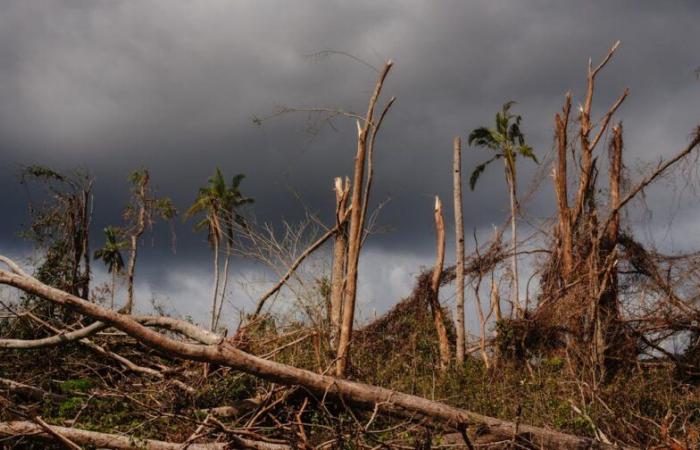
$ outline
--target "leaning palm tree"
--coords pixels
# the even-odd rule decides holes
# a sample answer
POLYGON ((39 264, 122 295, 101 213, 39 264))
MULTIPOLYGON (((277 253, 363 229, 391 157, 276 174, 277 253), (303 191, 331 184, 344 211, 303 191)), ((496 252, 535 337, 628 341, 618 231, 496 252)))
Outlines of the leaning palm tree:
POLYGON ((517 199, 516 170, 516 159, 519 154, 538 163, 531 147, 525 143, 525 138, 520 128, 521 116, 511 114, 510 109, 515 102, 510 101, 504 104, 501 111, 497 112, 495 120, 495 128, 479 127, 471 132, 468 139, 469 145, 486 148, 495 152, 494 156, 476 167, 472 173, 469 181, 471 190, 474 190, 477 180, 489 164, 500 159, 504 159, 506 184, 508 185, 510 202, 512 257, 511 261, 512 279, 511 292, 513 304, 517 317, 522 317, 523 312, 520 305, 519 298, 517 254, 517 240, 516 217, 518 205, 517 199))
POLYGON ((109 226, 104 229, 105 239, 105 243, 103 247, 95 251, 93 257, 102 261, 107 266, 108 272, 112 275, 111 298, 110 308, 114 308, 114 302, 116 286, 116 275, 120 273, 124 267, 124 261, 120 251, 129 244, 125 241, 118 241, 118 232, 115 227, 109 226))
POLYGON ((210 329, 213 331, 217 327, 227 283, 229 259, 233 244, 233 223, 242 221, 236 212, 236 207, 253 201, 241 195, 239 185, 245 175, 238 175, 233 178, 231 187, 227 186, 221 170, 217 167, 213 176, 209 178, 207 186, 200 188, 198 197, 185 214, 186 219, 199 214, 204 214, 204 218, 195 225, 195 230, 207 229, 209 242, 212 247, 214 256, 213 264, 214 268, 214 273, 210 329), (219 300, 220 284, 219 257, 219 249, 223 238, 227 246, 227 253, 224 270, 224 284, 221 290, 221 300, 219 300))

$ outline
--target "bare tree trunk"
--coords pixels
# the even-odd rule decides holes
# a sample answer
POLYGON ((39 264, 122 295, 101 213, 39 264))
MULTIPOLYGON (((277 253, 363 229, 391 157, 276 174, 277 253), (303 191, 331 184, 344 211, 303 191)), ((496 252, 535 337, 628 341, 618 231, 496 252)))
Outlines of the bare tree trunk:
POLYGON ((138 241, 144 232, 146 225, 146 216, 147 212, 146 197, 146 190, 149 180, 149 176, 148 172, 144 172, 144 177, 139 182, 138 198, 139 208, 136 227, 132 232, 130 238, 130 257, 127 272, 128 287, 127 300, 124 310, 127 314, 131 314, 133 309, 134 297, 134 276, 135 272, 138 248, 138 241))
POLYGON ((343 306, 343 295, 345 287, 345 273, 347 262, 347 226, 345 223, 347 212, 347 202, 350 186, 350 180, 346 178, 344 184, 342 179, 339 177, 335 179, 334 189, 336 197, 336 220, 337 230, 335 236, 333 255, 333 262, 331 279, 330 320, 330 333, 331 349, 337 350, 338 338, 340 331, 343 306))
POLYGON ((89 300, 90 290, 91 268, 90 262, 89 239, 89 232, 91 212, 89 209, 91 193, 90 195, 91 185, 86 189, 84 189, 82 193, 81 219, 82 237, 81 245, 84 264, 83 281, 82 297, 89 300))
MULTIPOLYGON (((354 319, 359 259, 359 255, 364 227, 363 218, 364 205, 362 205, 362 188, 364 179, 368 132, 371 127, 375 127, 373 122, 374 110, 385 79, 393 64, 390 60, 385 65, 376 82, 374 91, 370 100, 364 123, 357 122, 358 132, 357 151, 354 164, 354 176, 352 184, 352 193, 350 203, 350 220, 348 242, 348 251, 345 292, 341 329, 338 344, 336 374, 340 377, 344 376, 346 370, 354 319)), ((376 128, 371 132, 375 134, 376 128)))
POLYGON ((459 365, 464 364, 465 354, 465 334, 464 289, 464 252, 465 244, 464 235, 462 199, 461 160, 461 141, 459 137, 455 137, 453 143, 453 180, 454 202, 455 226, 456 266, 456 360, 459 365))
MULTIPOLYGON (((502 320, 502 315, 498 285, 495 278, 494 268, 491 272, 490 289, 490 308, 495 310, 496 319, 497 323, 502 320)), ((500 357, 499 345, 494 345, 493 362, 494 366, 498 365, 500 357)), ((482 326, 482 353, 486 359, 487 358, 485 350, 485 330, 482 326)), ((495 336, 497 344, 498 342, 498 329, 496 329, 495 336)), ((488 369, 489 366, 488 361, 486 364, 488 369)))
POLYGON ((214 332, 216 327, 217 328, 220 321, 220 318, 225 298, 229 275, 229 267, 232 248, 228 242, 227 247, 225 260, 224 264, 223 273, 224 278, 223 280, 220 298, 215 318, 213 330, 214 332))
POLYGON ((115 292, 116 286, 116 273, 113 269, 112 274, 112 281, 111 292, 110 309, 113 309, 114 307, 115 292))
POLYGON ((445 246, 445 231, 442 213, 442 207, 440 199, 436 195, 435 200, 434 215, 437 239, 436 260, 431 281, 431 291, 429 299, 438 339, 440 356, 441 361, 440 368, 443 371, 447 370, 451 361, 450 348, 443 311, 439 302, 439 290, 444 262, 445 246))
POLYGON ((46 285, 25 274, 9 258, 0 259, 12 268, 12 272, 0 269, 0 283, 40 296, 56 304, 74 309, 80 313, 110 325, 128 334, 145 345, 172 356, 189 360, 221 364, 283 385, 299 385, 318 395, 342 399, 347 402, 370 410, 375 408, 392 415, 425 417, 459 427, 474 426, 503 439, 512 439, 520 436, 525 437, 537 447, 556 449, 612 449, 616 447, 586 438, 574 436, 542 428, 519 424, 482 415, 416 396, 398 392, 388 389, 319 374, 251 355, 224 341, 217 345, 188 344, 149 329, 134 321, 130 316, 106 309, 71 294, 46 285))
POLYGON ((511 287, 511 296, 516 318, 523 318, 523 312, 520 304, 519 295, 519 279, 517 259, 517 230, 516 219, 517 211, 516 186, 515 169, 506 163, 507 180, 509 187, 509 193, 511 216, 511 247, 512 251, 511 262, 511 272, 513 277, 511 287))
POLYGON ((219 287, 219 270, 218 266, 219 258, 219 239, 218 230, 214 230, 212 234, 213 242, 213 253, 214 257, 213 264, 214 275, 213 284, 213 300, 211 313, 211 317, 210 330, 214 331, 216 316, 219 287))

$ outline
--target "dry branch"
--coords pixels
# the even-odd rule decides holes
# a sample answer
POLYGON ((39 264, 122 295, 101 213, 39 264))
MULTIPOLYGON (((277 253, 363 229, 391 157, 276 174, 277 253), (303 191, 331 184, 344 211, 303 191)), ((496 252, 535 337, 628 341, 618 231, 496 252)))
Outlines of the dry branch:
POLYGON ((266 301, 280 289, 284 284, 293 274, 298 267, 308 256, 325 243, 328 239, 334 235, 338 229, 339 225, 337 225, 330 229, 307 248, 292 264, 287 271, 277 283, 271 288, 258 300, 255 311, 251 317, 252 320, 259 315, 266 301))
MULTIPOLYGON (((183 444, 147 439, 138 439, 133 437, 89 431, 76 428, 72 428, 50 425, 43 427, 28 421, 13 421, 9 422, 0 422, 0 436, 9 437, 16 437, 25 436, 31 439, 53 440, 60 436, 83 446, 123 450, 183 450, 183 444)), ((234 448, 257 450, 287 450, 292 448, 288 445, 256 441, 239 437, 229 437, 229 442, 215 443, 189 444, 185 447, 189 450, 222 450, 234 448)))

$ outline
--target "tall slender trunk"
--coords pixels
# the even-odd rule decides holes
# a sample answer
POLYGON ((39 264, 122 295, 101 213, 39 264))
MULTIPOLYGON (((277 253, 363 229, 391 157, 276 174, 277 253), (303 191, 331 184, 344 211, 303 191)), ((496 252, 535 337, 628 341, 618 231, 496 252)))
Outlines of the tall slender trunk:
POLYGON ((112 279, 111 294, 110 309, 114 308, 115 291, 116 285, 116 275, 115 271, 112 271, 112 279))
MULTIPOLYGON (((490 309, 495 310, 496 322, 500 322, 502 319, 502 315, 498 285, 495 279, 495 270, 491 269, 490 290, 490 309)), ((494 366, 498 365, 500 354, 499 346, 495 344, 492 358, 494 366)), ((485 332, 482 336, 482 354, 485 355, 485 332)), ((498 327, 495 327, 494 337, 498 343, 498 327)))
POLYGON ((90 197, 90 188, 83 190, 82 194, 81 217, 81 222, 82 236, 81 243, 82 255, 84 263, 82 294, 81 293, 82 298, 89 299, 90 289, 91 270, 89 244, 89 229, 91 212, 89 211, 90 197))
POLYGON ((224 301, 225 299, 229 275, 230 253, 230 248, 227 243, 227 254, 225 258, 223 272, 223 280, 222 287, 220 293, 220 297, 218 305, 213 329, 217 328, 219 324, 224 301))
POLYGON ((136 226, 130 237, 130 257, 127 272, 128 287, 127 298, 127 302, 124 309, 127 314, 131 314, 133 309, 134 297, 134 279, 138 249, 138 241, 145 230, 146 224, 146 190, 149 180, 147 171, 140 182, 138 194, 139 209, 136 226))
POLYGON ((523 313, 519 299, 519 282, 517 258, 517 230, 516 221, 517 207, 516 192, 515 169, 506 163, 507 180, 509 187, 509 192, 511 219, 511 250, 512 248, 511 265, 512 278, 511 292, 512 300, 516 318, 523 318, 523 313))
POLYGON ((431 281, 431 291, 429 297, 429 301, 433 317, 438 338, 440 357, 440 367, 441 371, 445 371, 449 366, 451 358, 451 352, 445 324, 444 314, 439 302, 439 288, 444 264, 445 244, 445 232, 444 223, 442 215, 442 207, 440 199, 436 195, 435 199, 434 216, 435 221, 437 242, 436 255, 436 260, 431 281))
POLYGON ((455 229, 456 261, 456 360, 459 365, 463 364, 465 357, 465 334, 464 289, 464 236, 462 198, 461 161, 461 141, 460 137, 455 137, 453 143, 453 170, 455 229))
POLYGON ((339 177, 335 179, 334 189, 336 196, 336 221, 338 229, 335 235, 333 254, 333 261, 331 278, 330 321, 330 341, 332 349, 337 350, 338 339, 340 332, 343 307, 343 297, 345 286, 345 272, 347 264, 347 225, 345 224, 347 201, 350 185, 347 177, 344 184, 342 179, 339 177))
POLYGON ((218 290, 219 284, 219 270, 218 266, 219 256, 219 245, 218 230, 215 230, 213 234, 213 253, 214 257, 213 266, 214 270, 213 291, 213 301, 212 306, 211 317, 210 330, 214 332, 216 314, 217 308, 218 290))

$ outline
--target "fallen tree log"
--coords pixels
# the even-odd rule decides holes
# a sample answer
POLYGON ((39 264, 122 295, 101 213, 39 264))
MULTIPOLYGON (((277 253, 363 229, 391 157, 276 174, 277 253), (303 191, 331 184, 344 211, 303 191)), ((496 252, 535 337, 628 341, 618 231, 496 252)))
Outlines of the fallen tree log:
MULTIPOLYGON (((216 450, 239 449, 262 450, 288 450, 292 448, 287 445, 253 440, 239 437, 229 437, 229 442, 213 443, 195 443, 189 444, 185 447, 182 443, 176 443, 147 439, 138 439, 131 436, 125 436, 45 424, 56 435, 62 436, 82 446, 122 450, 181 450, 185 448, 189 450, 216 450)), ((0 437, 25 437, 32 439, 53 440, 58 439, 43 427, 30 421, 12 421, 8 422, 0 422, 0 437)))
MULTIPOLYGON (((24 340, 22 339, 0 339, 0 349, 4 348, 11 349, 34 349, 62 345, 69 342, 78 341, 93 335, 105 329, 110 327, 110 325, 99 321, 76 330, 60 332, 54 335, 45 338, 24 340)), ((140 323, 145 326, 164 329, 180 334, 200 343, 207 344, 218 344, 224 339, 215 333, 202 329, 193 324, 177 319, 169 317, 141 316, 132 316, 132 319, 140 323)))
MULTIPOLYGON (((178 341, 145 327, 129 316, 103 308, 71 294, 46 285, 27 274, 0 270, 0 283, 20 289, 109 324, 151 347, 174 357, 217 364, 230 367, 276 383, 287 385, 299 385, 319 395, 334 397, 363 408, 372 409, 377 407, 379 411, 393 415, 410 416, 421 416, 453 426, 457 430, 472 426, 485 429, 496 437, 526 439, 536 447, 552 449, 611 449, 617 447, 584 437, 575 436, 544 428, 519 424, 479 414, 420 397, 366 384, 324 375, 257 357, 234 347, 228 340, 216 345, 197 345, 178 341)), ((8 258, 0 257, 0 260, 7 262, 8 258)))

